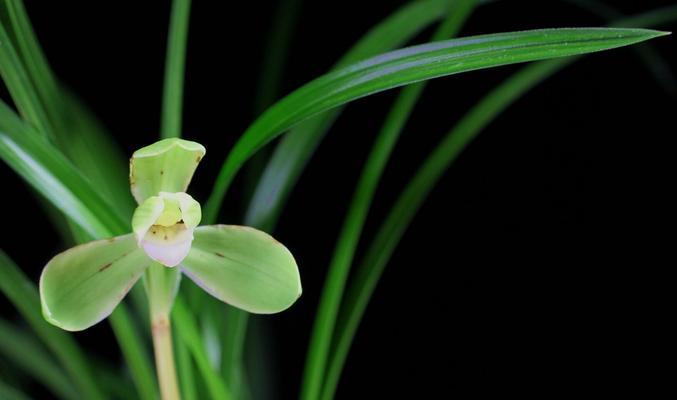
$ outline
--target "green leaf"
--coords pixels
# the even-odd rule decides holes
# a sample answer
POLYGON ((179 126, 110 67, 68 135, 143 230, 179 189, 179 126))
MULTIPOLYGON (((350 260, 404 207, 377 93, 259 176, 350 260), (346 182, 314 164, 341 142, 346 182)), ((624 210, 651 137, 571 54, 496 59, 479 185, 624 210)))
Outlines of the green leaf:
MULTIPOLYGON (((341 109, 336 108, 305 121, 292 128, 290 132, 282 138, 259 181, 247 211, 245 219, 246 224, 268 231, 272 231, 281 208, 313 151, 340 113, 341 109)), ((411 2, 403 6, 367 32, 340 60, 335 67, 344 66, 392 49, 404 44, 433 22, 445 14, 451 1, 447 0, 425 0, 411 2)), ((227 324, 231 327, 224 337, 223 356, 223 371, 228 377, 230 382, 235 382, 240 374, 237 365, 241 364, 241 360, 246 334, 248 315, 239 309, 229 309, 227 315, 227 324)), ((273 98, 271 86, 261 84, 259 93, 267 93, 258 97, 260 106, 273 98)), ((289 14, 290 7, 285 7, 285 15, 289 14)), ((238 386, 231 383, 234 393, 238 386)), ((267 67, 273 64, 265 63, 267 67)))
POLYGON ((174 0, 172 4, 171 20, 169 26, 169 35, 167 43, 163 100, 162 109, 161 134, 163 138, 179 137, 181 133, 182 108, 186 45, 187 41, 191 2, 190 0, 174 0))
POLYGON ((162 192, 185 192, 192 178, 194 172, 206 152, 205 148, 200 143, 174 138, 162 140, 138 150, 133 155, 130 162, 130 182, 133 195, 139 204, 151 196, 155 196, 162 192))
MULTIPOLYGON (((430 192, 439 179, 467 145, 497 116, 530 89, 562 68, 578 58, 566 58, 535 63, 523 68, 494 89, 475 105, 449 132, 435 148, 418 170, 413 178, 408 182, 383 222, 356 271, 354 281, 348 288, 337 325, 333 342, 333 354, 329 362, 326 379, 327 387, 336 385, 354 337, 375 288, 383 272, 402 237, 430 192)), ((627 26, 651 26, 677 19, 677 7, 669 7, 616 22, 614 25, 627 26)))
POLYGON ((21 121, 16 115, 4 102, 0 102, 0 157, 35 189, 93 237, 108 237, 128 231, 128 222, 123 221, 110 205, 73 166, 63 155, 45 140, 34 133, 31 128, 21 121))
POLYGON ((195 360, 197 367, 205 381, 207 389, 212 399, 227 400, 232 397, 224 382, 216 371, 212 368, 204 346, 201 340, 197 324, 191 312, 183 301, 181 297, 177 297, 172 312, 172 318, 175 322, 174 326, 178 337, 191 352, 195 360))
MULTIPOLYGON (((28 106, 26 102, 31 102, 30 107, 44 111, 39 114, 41 119, 37 127, 51 127, 51 132, 35 132, 42 134, 50 134, 55 143, 86 177, 90 179, 99 192, 112 199, 113 205, 121 210, 125 216, 131 215, 131 196, 127 188, 126 157, 122 157, 117 146, 83 104, 72 94, 60 86, 55 78, 43 53, 21 0, 4 1, 9 18, 18 57, 14 64, 15 74, 26 77, 25 90, 30 92, 29 96, 12 95, 19 108, 28 106)), ((17 82, 5 82, 11 87, 17 82)))
MULTIPOLYGON (((312 331, 304 373, 301 399, 315 399, 320 393, 324 399, 331 399, 334 394, 335 385, 324 385, 325 371, 335 324, 344 290, 352 262, 373 197, 384 170, 397 141, 425 86, 425 82, 405 87, 389 112, 375 141, 359 179, 341 230, 328 271, 312 331)), ((455 35, 475 7, 475 0, 460 0, 455 2, 447 17, 440 25, 433 36, 431 41, 438 41, 455 35)))
POLYGON ((158 398, 158 387, 157 387, 153 369, 151 366, 152 359, 140 336, 124 303, 120 303, 109 317, 110 324, 114 332, 127 365, 139 396, 139 398, 147 400, 154 400, 158 398))
POLYGON ((228 187, 240 167, 258 149, 294 125, 316 114, 365 96, 411 83, 453 74, 503 65, 581 54, 615 48, 643 41, 667 34, 662 32, 638 29, 590 28, 569 28, 565 29, 547 29, 476 36, 415 46, 384 54, 327 74, 307 84, 279 101, 253 123, 240 138, 223 164, 204 212, 206 221, 213 221, 228 187))
MULTIPOLYGON (((668 63, 651 44, 647 43, 636 46, 632 48, 656 82, 657 86, 668 94, 673 96, 677 91, 677 81, 668 63)), ((608 22, 616 20, 623 21, 624 15, 620 11, 600 1, 594 0, 566 0, 564 1, 572 4, 593 14, 601 17, 608 22)), ((665 8, 660 9, 661 12, 671 13, 670 8, 665 8)), ((627 27, 636 26, 638 25, 622 24, 615 25, 627 27)))
POLYGON ((106 398, 96 385, 92 375, 92 368, 88 363, 85 355, 73 338, 62 331, 50 325, 45 321, 40 312, 40 302, 37 289, 16 264, 6 255, 4 251, 0 249, 0 290, 11 302, 41 340, 57 358, 75 384, 83 398, 92 399, 102 399, 106 398))
POLYGON ((77 399, 78 395, 71 381, 64 372, 54 361, 39 342, 37 342, 32 334, 23 329, 19 329, 3 319, 0 319, 0 352, 5 360, 9 360, 14 368, 20 369, 50 390, 54 394, 63 399, 77 399))
MULTIPOLYGON (((283 137, 265 168, 248 208, 245 220, 247 224, 266 230, 273 227, 284 202, 314 150, 317 146, 341 111, 340 107, 316 116, 293 127, 289 133, 283 137)), ((426 27, 444 15, 451 1, 445 0, 426 0, 412 2, 402 7, 374 27, 351 48, 337 63, 335 68, 339 68, 393 49, 404 44, 426 27)), ((207 223, 214 223, 212 219, 207 223)))
MULTIPOLYGON (((129 231, 128 222, 123 220, 114 207, 110 206, 90 184, 57 149, 31 132, 31 128, 24 124, 5 103, 0 101, 0 156, 29 184, 86 231, 90 238, 108 237, 129 231)), ((143 346, 131 322, 124 304, 120 304, 111 316, 110 321, 133 377, 141 398, 149 400, 156 398, 157 389, 155 385, 151 368, 143 346)), ((101 398, 91 393, 87 398, 101 398)), ((35 299, 39 308, 39 300, 36 293, 35 299)))
MULTIPOLYGON (((190 354, 186 345, 182 340, 174 340, 174 351, 176 355, 177 369, 180 385, 181 395, 184 400, 197 400, 197 389, 195 379, 194 366, 191 359, 190 354)), ((174 336, 177 337, 178 333, 174 336)))
POLYGON ((49 322, 65 330, 76 331, 85 329, 99 322, 108 316, 131 288, 151 262, 137 245, 134 236, 130 234, 109 239, 96 241, 74 247, 59 254, 50 260, 43 270, 40 280, 40 294, 44 318, 49 322))
POLYGON ((249 227, 226 225, 198 227, 195 231, 195 239, 191 250, 182 264, 184 272, 196 283, 213 296, 224 302, 252 313, 266 314, 279 312, 291 306, 301 294, 301 284, 297 265, 291 253, 281 244, 267 234, 249 227))
POLYGON ((32 81, 23 67, 22 62, 5 29, 2 23, 0 26, 0 74, 22 116, 33 125, 37 127, 38 131, 44 136, 52 136, 53 129, 49 122, 46 112, 41 103, 32 81))
POLYGON ((0 380, 0 397, 4 400, 30 400, 30 398, 22 392, 0 380))

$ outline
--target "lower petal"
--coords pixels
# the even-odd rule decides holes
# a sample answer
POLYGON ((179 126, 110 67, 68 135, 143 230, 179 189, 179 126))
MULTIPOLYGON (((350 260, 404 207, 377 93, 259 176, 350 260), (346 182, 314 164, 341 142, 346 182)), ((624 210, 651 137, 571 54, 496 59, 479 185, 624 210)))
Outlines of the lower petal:
POLYGON ((210 294, 222 301, 252 313, 270 314, 282 311, 292 305, 301 295, 301 285, 298 268, 292 255, 285 247, 266 233, 248 227, 228 225, 199 226, 195 231, 195 240, 191 250, 182 264, 182 268, 186 275, 210 294))
POLYGON ((96 241, 74 247, 59 254, 50 260, 43 270, 40 280, 40 295, 44 317, 51 323, 68 331, 79 331, 94 325, 108 316, 131 288, 151 261, 137 245, 134 235, 130 234, 109 239, 96 241))
POLYGON ((190 249, 193 238, 193 229, 189 229, 183 224, 177 224, 170 227, 166 227, 155 225, 151 227, 139 244, 150 258, 168 267, 173 267, 179 264, 187 255, 190 249))

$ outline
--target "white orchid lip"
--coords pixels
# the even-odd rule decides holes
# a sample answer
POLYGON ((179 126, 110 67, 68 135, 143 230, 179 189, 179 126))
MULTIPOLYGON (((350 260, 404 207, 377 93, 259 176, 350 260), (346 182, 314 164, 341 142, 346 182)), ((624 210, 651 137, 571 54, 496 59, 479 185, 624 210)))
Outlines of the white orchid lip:
POLYGON ((183 192, 172 193, 160 192, 158 196, 152 196, 145 200, 136 210, 132 219, 132 225, 138 244, 150 258, 168 267, 173 267, 181 263, 191 249, 193 238, 193 232, 201 220, 201 212, 200 205, 190 196, 183 192))

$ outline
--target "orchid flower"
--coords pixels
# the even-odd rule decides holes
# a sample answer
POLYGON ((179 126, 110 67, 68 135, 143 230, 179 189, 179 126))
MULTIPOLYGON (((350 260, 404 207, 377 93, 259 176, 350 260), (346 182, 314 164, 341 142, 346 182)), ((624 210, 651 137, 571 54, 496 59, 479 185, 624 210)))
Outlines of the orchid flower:
MULTIPOLYGON (((224 302, 252 313, 275 313, 290 307, 301 294, 301 284, 297 265, 291 253, 281 244, 265 233, 250 227, 227 225, 198 226, 201 219, 201 205, 185 192, 199 163, 206 152, 204 147, 198 143, 180 139, 165 139, 136 151, 130 161, 130 181, 132 193, 138 204, 131 221, 132 233, 76 246, 57 255, 46 264, 40 279, 40 292, 43 314, 47 321, 66 330, 75 331, 86 329, 107 317, 139 279, 149 268, 168 272, 163 279, 173 299, 183 273, 211 295, 224 302)), ((158 282, 148 282, 154 274, 148 273, 145 280, 147 290, 158 282)))

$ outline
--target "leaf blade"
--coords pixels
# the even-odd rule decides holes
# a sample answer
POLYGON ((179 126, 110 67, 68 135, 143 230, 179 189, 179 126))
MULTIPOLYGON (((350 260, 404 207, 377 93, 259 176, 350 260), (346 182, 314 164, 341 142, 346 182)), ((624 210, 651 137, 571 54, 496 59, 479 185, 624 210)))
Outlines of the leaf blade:
POLYGON ((128 223, 123 222, 120 216, 111 210, 115 209, 93 189, 90 184, 61 153, 42 138, 34 134, 29 127, 22 122, 4 102, 0 102, 0 157, 32 186, 93 237, 109 237, 128 231, 128 223))
POLYGON ((590 28, 569 28, 563 29, 537 30, 478 36, 415 46, 384 54, 325 75, 307 84, 278 102, 252 124, 237 142, 224 162, 205 208, 205 219, 210 222, 215 219, 228 186, 244 162, 257 150, 292 126, 316 114, 356 99, 385 90, 428 79, 480 69, 529 61, 574 55, 610 49, 635 43, 667 34, 661 32, 636 29, 590 28))
POLYGON ((36 334, 55 356, 64 367, 83 397, 95 399, 105 399, 106 397, 97 386, 91 373, 92 369, 83 352, 74 339, 64 332, 48 324, 43 318, 40 312, 40 302, 37 289, 3 250, 0 250, 0 290, 10 301, 28 323, 36 334))
MULTIPOLYGON (((327 379, 337 383, 354 337, 377 283, 396 247, 430 191, 444 172, 472 139, 497 116, 528 90, 564 67, 578 59, 577 57, 536 62, 529 65, 511 76, 489 93, 458 121, 431 153, 402 191, 379 228, 363 259, 359 264, 353 282, 348 289, 335 332, 333 354, 328 367, 327 379)), ((633 26, 651 26, 677 19, 677 7, 666 7, 658 12, 653 11, 616 22, 612 25, 633 26)))
POLYGON ((181 133, 184 73, 185 69, 185 59, 191 4, 191 0, 173 0, 166 54, 164 89, 163 95, 161 129, 161 136, 165 138, 180 137, 181 133))

